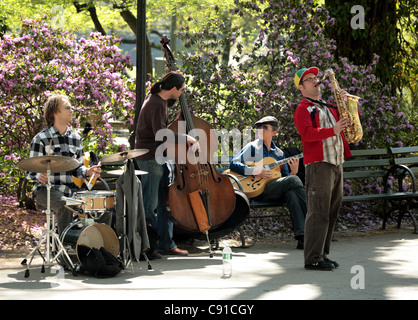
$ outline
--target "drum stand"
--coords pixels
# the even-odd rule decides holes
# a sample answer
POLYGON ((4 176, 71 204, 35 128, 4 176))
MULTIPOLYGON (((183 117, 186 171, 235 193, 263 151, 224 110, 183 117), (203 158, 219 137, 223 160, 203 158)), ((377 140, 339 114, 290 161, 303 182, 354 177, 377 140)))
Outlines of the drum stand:
MULTIPOLYGON (((133 263, 132 262, 132 255, 131 251, 128 237, 127 232, 127 223, 126 202, 126 197, 124 193, 123 216, 123 234, 118 238, 122 239, 123 244, 122 257, 122 262, 125 269, 129 264, 133 263)), ((148 258, 146 254, 142 252, 142 254, 148 265, 148 270, 152 270, 152 267, 148 258)), ((129 160, 125 154, 124 156, 124 168, 123 172, 126 173, 127 171, 127 165, 129 160)), ((132 266, 131 265, 133 271, 133 264, 132 266)))
POLYGON ((51 223, 54 227, 55 221, 53 214, 51 220, 50 199, 50 191, 51 187, 50 178, 50 171, 48 168, 47 173, 47 205, 46 216, 47 229, 43 233, 40 240, 37 245, 25 259, 21 263, 21 265, 26 265, 25 278, 28 278, 30 274, 29 268, 37 251, 40 254, 43 260, 43 264, 41 269, 41 273, 45 273, 45 265, 52 266, 61 254, 64 254, 67 263, 70 265, 73 275, 76 275, 76 270, 74 265, 63 245, 60 240, 58 235, 51 226, 51 223), (45 258, 40 251, 40 247, 46 242, 45 249, 45 258), (28 265, 27 263, 27 258, 31 257, 28 265), (55 253, 54 254, 54 258, 51 257, 51 253, 55 253), (59 247, 57 253, 55 246, 59 247), (52 252, 51 251, 51 240, 52 242, 52 252))

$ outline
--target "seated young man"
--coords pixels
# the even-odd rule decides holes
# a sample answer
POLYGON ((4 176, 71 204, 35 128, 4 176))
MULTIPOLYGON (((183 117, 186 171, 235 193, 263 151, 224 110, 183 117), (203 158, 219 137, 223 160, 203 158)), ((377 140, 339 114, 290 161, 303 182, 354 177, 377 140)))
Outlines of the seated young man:
MULTIPOLYGON (((294 236, 298 242, 297 249, 303 249, 304 233, 306 210, 306 197, 304 185, 297 175, 299 164, 299 159, 293 158, 288 163, 283 165, 281 169, 281 177, 273 180, 268 183, 262 193, 253 199, 256 201, 271 202, 286 202, 291 214, 294 236)), ((264 158, 271 157, 277 160, 281 160, 285 158, 284 152, 274 144, 273 137, 277 134, 278 124, 278 120, 274 117, 268 116, 259 120, 255 123, 256 127, 256 134, 259 138, 248 144, 234 157, 229 166, 232 171, 242 175, 254 175, 264 179, 270 179, 273 175, 272 171, 261 166, 257 167, 247 166, 245 162, 260 162, 264 158)))

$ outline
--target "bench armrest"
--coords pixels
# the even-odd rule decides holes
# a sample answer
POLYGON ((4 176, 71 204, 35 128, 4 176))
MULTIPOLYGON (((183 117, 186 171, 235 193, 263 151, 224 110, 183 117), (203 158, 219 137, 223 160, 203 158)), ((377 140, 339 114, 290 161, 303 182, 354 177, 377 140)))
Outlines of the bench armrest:
MULTIPOLYGON (((388 171, 384 177, 383 179, 384 187, 384 193, 388 193, 388 180, 390 176, 392 176, 396 179, 398 180, 398 184, 399 188, 402 186, 404 181, 406 177, 410 177, 411 181, 412 192, 416 192, 416 180, 414 174, 410 168, 409 168, 405 165, 393 165, 388 171)), ((403 190, 396 190, 400 192, 405 191, 403 190)))
POLYGON ((227 173, 226 175, 230 178, 234 180, 238 187, 240 191, 243 191, 242 185, 237 177, 231 174, 227 173))

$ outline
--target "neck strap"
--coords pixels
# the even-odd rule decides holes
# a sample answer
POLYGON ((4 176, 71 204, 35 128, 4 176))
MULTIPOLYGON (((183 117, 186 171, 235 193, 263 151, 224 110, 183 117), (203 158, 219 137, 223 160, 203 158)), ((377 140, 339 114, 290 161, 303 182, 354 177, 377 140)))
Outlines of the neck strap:
POLYGON ((336 109, 336 110, 339 109, 335 106, 331 104, 327 103, 323 102, 325 101, 310 99, 312 98, 305 97, 305 99, 313 103, 316 103, 322 106, 325 106, 329 108, 336 109))

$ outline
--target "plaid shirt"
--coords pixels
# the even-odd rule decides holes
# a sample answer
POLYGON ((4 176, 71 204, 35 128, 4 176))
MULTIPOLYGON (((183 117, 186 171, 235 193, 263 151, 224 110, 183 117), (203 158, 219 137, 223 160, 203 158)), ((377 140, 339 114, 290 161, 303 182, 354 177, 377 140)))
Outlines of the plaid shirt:
MULTIPOLYGON (((80 135, 68 128, 63 135, 53 126, 38 133, 33 139, 30 146, 30 158, 40 156, 55 155, 66 156, 74 158, 80 162, 80 166, 76 169, 72 171, 56 173, 51 173, 50 175, 51 187, 61 192, 67 197, 71 196, 73 192, 72 189, 76 188, 72 179, 73 176, 80 178, 86 178, 87 168, 81 163, 84 163, 84 155, 82 141, 80 135), (52 138, 51 150, 49 153, 49 146, 52 138)), ((34 191, 43 185, 38 180, 40 173, 27 172, 25 177, 29 180, 35 180, 33 191, 34 191)))
MULTIPOLYGON (((324 161, 338 166, 344 162, 344 150, 343 143, 341 135, 335 135, 322 141, 323 145, 324 161)), ((323 128, 333 128, 336 124, 336 120, 327 107, 321 105, 317 103, 313 103, 317 109, 319 114, 320 126, 323 128)))

